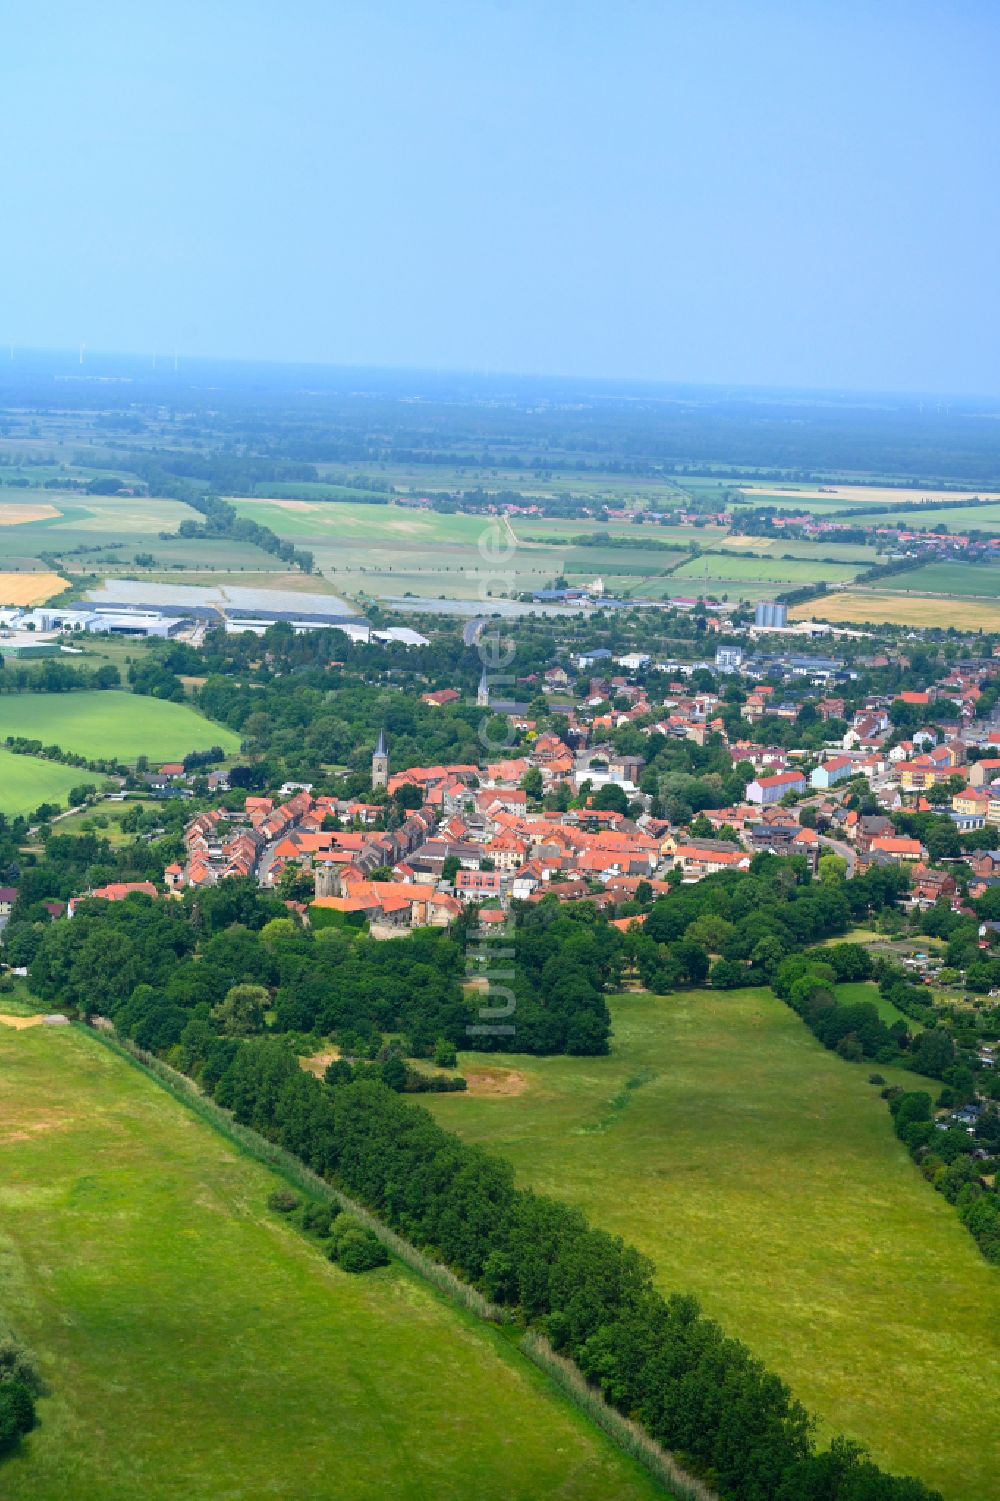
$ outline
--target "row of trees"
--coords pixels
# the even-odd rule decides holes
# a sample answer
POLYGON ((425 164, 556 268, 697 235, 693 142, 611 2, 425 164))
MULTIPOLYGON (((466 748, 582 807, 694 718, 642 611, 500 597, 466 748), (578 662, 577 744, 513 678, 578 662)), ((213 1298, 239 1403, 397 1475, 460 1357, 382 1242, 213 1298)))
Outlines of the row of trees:
MULTIPOLYGON (((649 1261, 620 1240, 590 1227, 579 1211, 515 1186, 511 1166, 455 1139, 422 1111, 379 1084, 363 1082, 330 1089, 300 1069, 291 1048, 276 1038, 242 1042, 213 1084, 216 1101, 380 1214, 388 1224, 549 1338, 618 1409, 628 1414, 729 1501, 932 1501, 933 1495, 919 1481, 886 1476, 857 1448, 842 1441, 817 1452, 811 1418, 779 1378, 702 1314, 694 1298, 658 1293, 649 1261)), ((209 1079, 211 1058, 191 1056, 189 1062, 209 1079)))
POLYGON ((204 525, 200 530, 196 523, 182 522, 178 533, 182 536, 203 535, 248 542, 309 574, 313 571, 314 559, 310 551, 298 548, 267 527, 245 518, 241 518, 233 506, 213 495, 190 494, 186 498, 188 504, 207 518, 204 525))
POLYGON ((118 668, 108 663, 94 669, 73 666, 54 658, 46 659, 27 668, 5 663, 0 657, 0 693, 36 692, 41 693, 62 693, 77 690, 105 690, 120 687, 121 677, 118 668))

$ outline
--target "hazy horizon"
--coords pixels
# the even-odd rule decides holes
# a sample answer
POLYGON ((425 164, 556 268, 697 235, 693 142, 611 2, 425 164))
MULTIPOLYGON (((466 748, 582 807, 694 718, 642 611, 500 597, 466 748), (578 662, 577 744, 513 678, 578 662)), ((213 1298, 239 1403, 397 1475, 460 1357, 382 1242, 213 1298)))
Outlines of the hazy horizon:
POLYGON ((101 349, 85 346, 81 370, 80 347, 9 345, 6 358, 0 344, 0 380, 36 358, 42 362, 63 360, 79 379, 100 379, 104 361, 135 363, 134 375, 183 376, 200 367, 240 367, 281 371, 307 371, 402 378, 451 379, 482 382, 507 381, 545 385, 586 385, 657 390, 674 393, 685 391, 713 394, 807 397, 865 404, 873 398, 958 404, 1000 401, 1000 389, 987 391, 849 386, 793 385, 781 382, 704 381, 631 375, 608 375, 590 371, 526 370, 405 364, 381 364, 348 360, 294 359, 247 354, 193 353, 182 350, 101 349))
POLYGON ((721 0, 703 7, 639 0, 614 12, 595 4, 381 4, 309 0, 278 18, 262 0, 200 8, 187 1, 137 10, 113 0, 82 10, 61 0, 26 8, 0 2, 0 77, 12 126, 7 168, 11 225, 0 253, 0 283, 7 291, 0 341, 41 350, 87 348, 195 359, 548 379, 904 395, 1000 396, 1000 298, 993 264, 1000 228, 995 172, 1000 153, 1000 114, 992 104, 1000 15, 986 0, 964 0, 945 11, 929 2, 800 6, 788 0, 721 0))

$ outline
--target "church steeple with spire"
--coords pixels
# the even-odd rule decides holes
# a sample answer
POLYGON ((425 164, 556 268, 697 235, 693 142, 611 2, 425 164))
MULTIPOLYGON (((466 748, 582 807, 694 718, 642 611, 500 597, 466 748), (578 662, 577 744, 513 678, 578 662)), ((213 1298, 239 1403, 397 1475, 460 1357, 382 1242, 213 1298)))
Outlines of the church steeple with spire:
POLYGON ((371 779, 373 788, 386 788, 389 774, 389 756, 387 740, 384 729, 381 728, 372 758, 372 766, 371 779))

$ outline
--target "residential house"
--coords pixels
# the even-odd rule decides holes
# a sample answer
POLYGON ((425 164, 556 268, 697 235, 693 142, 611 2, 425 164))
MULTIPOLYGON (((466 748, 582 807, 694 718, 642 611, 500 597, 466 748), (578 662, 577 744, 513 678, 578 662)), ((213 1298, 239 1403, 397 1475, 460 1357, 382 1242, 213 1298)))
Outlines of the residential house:
POLYGON ((951 899, 957 892, 957 882, 948 872, 929 868, 921 863, 914 866, 911 872, 911 885, 914 896, 922 903, 932 905, 943 898, 951 899))
POLYGON ((704 839, 677 844, 673 852, 674 865, 682 870, 684 882, 695 882, 706 876, 726 870, 746 871, 750 868, 751 856, 745 849, 725 841, 716 841, 704 839))
POLYGON ((450 688, 446 688, 426 693, 421 695, 421 701, 431 707, 443 707, 460 701, 461 697, 460 693, 450 688))
POLYGON ((854 774, 855 768, 851 757, 846 755, 833 758, 822 763, 813 770, 810 779, 811 786, 815 789, 826 790, 849 778, 854 774))
POLYGON ((791 770, 771 776, 759 776, 749 783, 745 793, 747 801, 764 806, 778 802, 789 792, 799 794, 805 792, 807 787, 806 777, 799 771, 791 770))
POLYGON ((876 837, 871 841, 869 852, 874 855, 883 854, 895 861, 922 860, 927 858, 927 852, 918 839, 894 835, 876 837))
POLYGON ((459 870, 456 874, 454 886, 456 896, 464 903, 477 902, 493 899, 499 899, 502 895, 503 876, 499 870, 491 871, 478 871, 459 870))

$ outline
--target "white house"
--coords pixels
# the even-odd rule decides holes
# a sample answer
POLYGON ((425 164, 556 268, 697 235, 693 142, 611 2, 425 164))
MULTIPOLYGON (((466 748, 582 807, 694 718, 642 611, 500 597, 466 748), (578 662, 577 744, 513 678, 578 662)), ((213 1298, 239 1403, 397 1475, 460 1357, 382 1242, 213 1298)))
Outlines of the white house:
POLYGON ((648 653, 633 652, 615 658, 616 663, 624 668, 629 672, 637 672, 649 666, 651 662, 651 657, 648 653))
POLYGON ((748 784, 746 792, 746 801, 764 806, 779 802, 788 792, 801 793, 807 790, 807 780, 801 771, 786 771, 772 776, 758 777, 748 784))

